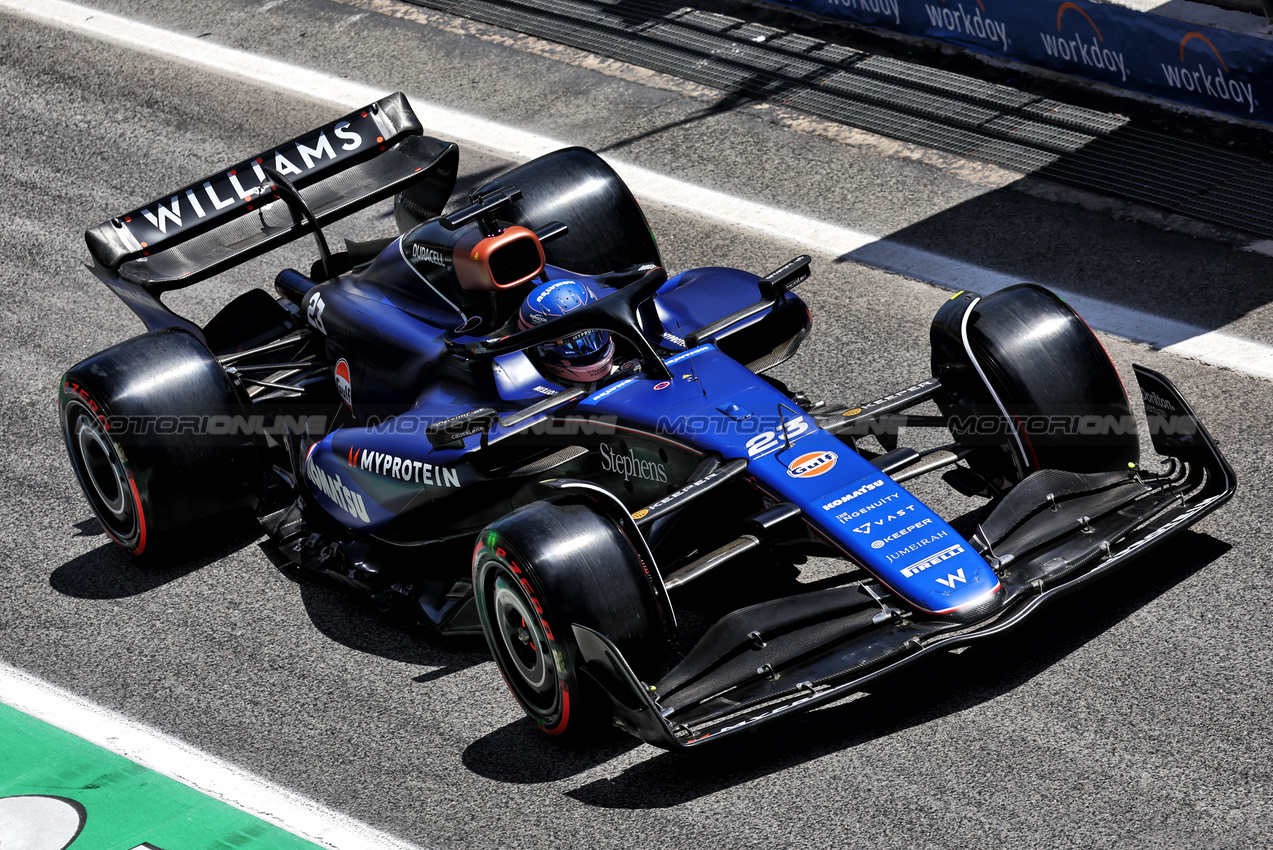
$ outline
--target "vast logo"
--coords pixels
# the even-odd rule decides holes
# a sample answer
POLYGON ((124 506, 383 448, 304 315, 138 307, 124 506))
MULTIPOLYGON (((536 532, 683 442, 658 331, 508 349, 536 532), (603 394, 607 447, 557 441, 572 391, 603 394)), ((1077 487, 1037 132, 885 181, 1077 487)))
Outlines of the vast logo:
POLYGON ((809 452, 798 457, 788 466, 787 473, 790 477, 805 479, 819 476, 831 470, 836 464, 838 457, 834 452, 825 451, 821 452, 809 452))
POLYGON ((976 6, 965 7, 963 3, 956 3, 949 6, 937 6, 930 3, 924 6, 931 26, 943 29, 952 33, 962 34, 989 42, 1006 52, 1008 48, 1007 24, 985 16, 986 8, 980 0, 975 0, 976 6))
POLYGON ((1104 37, 1088 13, 1071 1, 1060 4, 1057 16, 1057 33, 1063 33, 1063 20, 1067 12, 1073 11, 1086 22, 1087 28, 1081 22, 1077 26, 1084 32, 1070 37, 1040 33, 1045 51, 1050 57, 1090 68, 1119 73, 1123 82, 1127 80, 1128 74, 1124 53, 1103 47, 1104 37), (1089 26, 1094 35, 1088 35, 1086 31, 1089 26))
POLYGON ((1180 65, 1161 63, 1165 81, 1170 87, 1202 95, 1213 100, 1230 102, 1238 105, 1246 104, 1248 113, 1253 113, 1259 102, 1254 96, 1253 85, 1232 78, 1230 70, 1224 58, 1208 38, 1200 32, 1192 31, 1182 37, 1179 49, 1180 65), (1200 61, 1195 67, 1186 66, 1186 47, 1191 46, 1196 49, 1205 45, 1204 56, 1208 50, 1216 63, 1212 70, 1200 61))

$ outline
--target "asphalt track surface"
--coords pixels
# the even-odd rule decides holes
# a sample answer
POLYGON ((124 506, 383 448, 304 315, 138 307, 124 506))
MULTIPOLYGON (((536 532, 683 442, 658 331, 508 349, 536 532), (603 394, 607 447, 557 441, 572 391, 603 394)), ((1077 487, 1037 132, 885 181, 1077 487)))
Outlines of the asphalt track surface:
MULTIPOLYGON (((1125 376, 1134 360, 1169 375, 1193 403, 1237 470, 1241 491, 1228 506, 1173 542, 1082 594, 1059 602, 1010 635, 909 671, 864 696, 684 758, 621 738, 586 749, 561 749, 521 717, 480 643, 438 641, 386 618, 333 587, 295 584, 277 571, 250 534, 168 566, 138 568, 108 542, 79 494, 55 422, 55 390, 61 371, 84 356, 141 331, 141 324, 82 268, 84 228, 347 111, 322 100, 254 85, 0 12, 0 138, 2 342, 3 536, 0 660, 407 841, 426 847, 1268 847, 1273 817, 1268 518, 1272 383, 1106 336, 1103 341, 1125 376)), ((427 129, 431 102, 603 152, 651 171, 974 264, 1265 344, 1273 342, 1269 257, 1137 219, 1137 211, 1032 185, 984 167, 838 130, 672 80, 453 19, 379 3, 209 1, 193 9, 101 0, 98 9, 413 97, 427 129)), ((948 292, 829 254, 819 254, 803 293, 815 313, 815 333, 780 375, 814 395, 863 401, 928 375, 927 324, 948 292)), ((670 269, 723 263, 764 272, 804 249, 648 199, 644 204, 670 269)), ((205 321, 237 291, 271 280, 277 255, 179 295, 176 308, 205 321)), ((465 184, 509 166, 509 160, 468 145, 460 157, 465 184)), ((332 230, 331 237, 387 234, 393 225, 383 208, 332 230)), ((783 578, 743 576, 758 594, 783 578)), ((798 580, 817 581, 824 565, 812 564, 798 580)), ((307 266, 300 247, 281 260, 307 266)))

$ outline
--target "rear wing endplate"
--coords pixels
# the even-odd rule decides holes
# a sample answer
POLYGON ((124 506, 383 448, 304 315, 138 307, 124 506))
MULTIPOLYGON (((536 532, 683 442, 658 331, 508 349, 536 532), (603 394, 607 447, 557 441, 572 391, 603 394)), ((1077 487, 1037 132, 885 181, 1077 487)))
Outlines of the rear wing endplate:
POLYGON ((94 272, 117 291, 132 308, 139 297, 147 308, 163 310, 153 295, 191 285, 262 254, 416 184, 425 182, 427 191, 416 195, 434 203, 434 214, 440 213, 454 186, 459 158, 456 145, 425 136, 405 96, 399 92, 148 204, 89 229, 84 235, 95 264, 94 272), (315 220, 296 221, 262 167, 273 168, 299 190, 315 220))

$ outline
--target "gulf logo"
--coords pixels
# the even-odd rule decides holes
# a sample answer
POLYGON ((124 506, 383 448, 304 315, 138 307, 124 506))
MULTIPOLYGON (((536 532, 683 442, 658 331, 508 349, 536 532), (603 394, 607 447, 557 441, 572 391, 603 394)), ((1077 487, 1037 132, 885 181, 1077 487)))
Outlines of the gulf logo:
POLYGON ((810 452, 797 457, 788 467, 787 474, 795 478, 811 478, 819 476, 832 469, 837 461, 838 457, 834 452, 828 451, 810 452))
POLYGON ((352 395, 349 364, 343 358, 337 361, 334 372, 334 377, 337 390, 344 403, 352 409, 352 395))

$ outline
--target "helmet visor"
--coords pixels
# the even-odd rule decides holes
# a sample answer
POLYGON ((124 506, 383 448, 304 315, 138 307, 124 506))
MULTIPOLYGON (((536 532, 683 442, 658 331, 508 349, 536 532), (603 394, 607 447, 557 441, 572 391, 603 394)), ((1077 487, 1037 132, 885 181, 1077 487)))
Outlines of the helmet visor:
POLYGON ((564 357, 571 358, 581 358, 593 355, 605 348, 609 341, 609 335, 606 331, 591 330, 582 332, 566 339, 557 342, 553 347, 554 352, 564 357))

